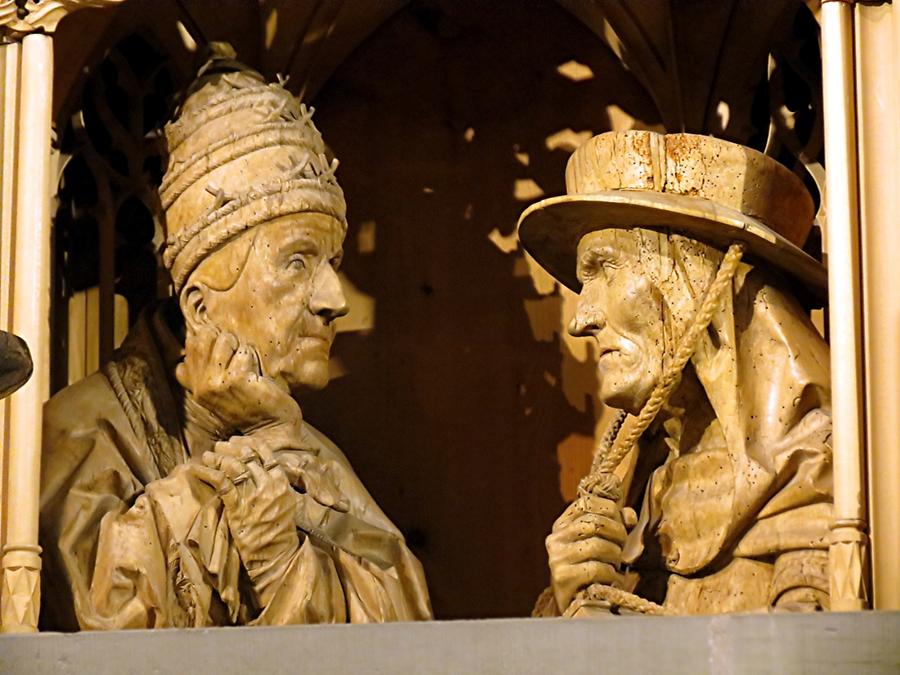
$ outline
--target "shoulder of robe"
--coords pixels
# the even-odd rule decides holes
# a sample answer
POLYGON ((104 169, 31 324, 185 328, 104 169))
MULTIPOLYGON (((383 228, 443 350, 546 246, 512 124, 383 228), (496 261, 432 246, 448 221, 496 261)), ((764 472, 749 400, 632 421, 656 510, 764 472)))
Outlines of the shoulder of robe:
POLYGON ((323 433, 304 420, 302 426, 302 441, 311 449, 318 451, 320 457, 340 463, 343 467, 352 472, 352 468, 348 459, 344 453, 323 433))
POLYGON ((59 491, 67 486, 70 478, 92 453, 100 451, 119 455, 119 444, 135 445, 137 440, 129 422, 106 376, 101 372, 97 372, 55 394, 44 406, 43 415, 41 484, 41 502, 45 503, 53 498, 59 491))

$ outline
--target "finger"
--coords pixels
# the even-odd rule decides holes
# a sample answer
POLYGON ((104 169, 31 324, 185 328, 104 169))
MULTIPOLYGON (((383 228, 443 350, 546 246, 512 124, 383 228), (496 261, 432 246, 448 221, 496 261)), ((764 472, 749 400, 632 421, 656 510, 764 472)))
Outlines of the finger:
POLYGON ((190 379, 190 371, 187 365, 183 360, 176 365, 175 374, 176 381, 185 389, 192 392, 192 383, 190 379))
POLYGON ((555 599, 560 610, 565 611, 578 591, 589 586, 594 583, 613 585, 621 583, 621 577, 612 566, 604 563, 593 562, 576 565, 559 565, 551 568, 552 584, 555 599))
POLYGON ((587 538, 600 537, 616 543, 622 545, 627 537, 627 530, 620 521, 591 513, 587 513, 574 520, 565 531, 571 541, 583 540, 587 538))
POLYGON ((350 505, 349 501, 339 488, 340 480, 330 470, 329 466, 322 463, 313 455, 303 452, 282 453, 280 461, 284 466, 292 485, 305 492, 321 505, 343 512, 349 511, 350 505))
POLYGON ((189 470, 195 477, 217 489, 222 488, 226 482, 230 482, 223 472, 210 467, 195 463, 189 463, 189 470))
POLYGON ((186 342, 191 348, 185 356, 189 357, 193 354, 195 359, 202 354, 203 360, 205 360, 211 352, 214 344, 218 337, 218 332, 210 326, 201 323, 193 326, 187 333, 185 338, 186 342))
POLYGON ((228 332, 222 332, 217 337, 209 353, 209 362, 219 370, 226 370, 240 345, 236 336, 228 332))
POLYGON ((201 457, 201 460, 206 467, 218 470, 220 468, 221 456, 217 453, 209 451, 205 451, 201 457))
POLYGON ((270 444, 264 441, 259 441, 254 444, 253 449, 258 457, 264 469, 271 470, 281 466, 270 444))
POLYGON ((558 547, 548 554, 548 558, 551 564, 575 565, 595 561, 617 566, 621 563, 622 550, 620 546, 601 538, 594 538, 558 547))
POLYGON ((218 455, 219 467, 228 477, 233 482, 237 485, 246 480, 251 476, 247 469, 247 465, 242 462, 237 458, 226 455, 218 455))
POLYGON ((250 437, 246 436, 232 436, 228 442, 220 442, 216 444, 217 452, 221 443, 224 453, 238 457, 242 462, 257 461, 267 470, 280 466, 272 447, 267 441, 261 439, 257 436, 250 437))
POLYGON ((228 441, 220 441, 215 444, 215 452, 217 453, 235 458, 242 462, 254 461, 258 458, 256 453, 247 441, 246 437, 240 436, 234 436, 228 441))
POLYGON ((575 519, 586 513, 592 513, 618 519, 619 508, 616 503, 611 500, 584 493, 583 493, 572 502, 555 522, 553 526, 553 531, 564 529, 575 519))
POLYGON ((579 499, 576 499, 572 502, 571 502, 561 515, 557 519, 554 523, 553 527, 553 531, 564 529, 572 520, 584 513, 583 505, 579 499))
POLYGON ((636 525, 638 521, 638 517, 636 512, 632 507, 627 507, 622 510, 622 520, 627 530, 633 529, 636 525))
POLYGON ((619 523, 590 514, 586 514, 562 530, 553 532, 546 538, 545 544, 551 563, 561 562, 569 564, 594 559, 599 559, 615 563, 620 561, 622 548, 626 537, 624 529, 619 523))
POLYGON ((267 486, 271 482, 271 478, 266 470, 256 461, 251 461, 245 465, 249 471, 252 478, 257 488, 261 489, 267 486))
POLYGON ((208 367, 207 362, 217 336, 217 332, 204 324, 199 324, 188 330, 185 339, 186 347, 183 360, 175 367, 176 380, 189 391, 193 391, 196 384, 194 378, 201 377, 208 367))
POLYGON ((215 446, 216 453, 222 455, 234 458, 244 463, 259 461, 259 456, 253 448, 247 441, 247 436, 232 436, 230 440, 226 441, 218 441, 215 446))
MULTIPOLYGON (((224 446, 217 443, 215 447, 215 451, 207 451, 200 457, 205 465, 213 468, 222 470, 222 463, 225 458, 234 459, 242 463, 256 457, 248 448, 241 448, 229 445, 224 446)), ((240 474, 247 473, 242 468, 240 474)))
POLYGON ((329 479, 320 474, 316 474, 306 471, 303 475, 303 485, 306 492, 316 501, 324 506, 341 511, 347 511, 350 505, 340 492, 334 487, 329 479))
POLYGON ((308 456, 300 456, 294 465, 297 470, 299 478, 308 493, 320 488, 320 484, 324 478, 324 473, 323 468, 317 460, 308 456))
POLYGON ((595 560, 618 564, 621 560, 622 546, 618 543, 598 536, 574 540, 570 539, 567 533, 553 533, 546 538, 545 543, 550 564, 572 564, 595 560))
POLYGON ((261 361, 258 350, 253 345, 247 345, 249 356, 248 368, 257 375, 263 376, 261 361))
POLYGON ((197 478, 215 488, 218 496, 226 507, 231 508, 237 504, 238 496, 235 488, 233 484, 223 472, 200 464, 190 463, 190 470, 197 478))
POLYGON ((254 375, 258 378, 261 374, 259 371, 259 361, 254 348, 245 344, 241 344, 234 353, 234 355, 228 367, 229 372, 236 376, 254 375))
POLYGON ((588 512, 619 519, 620 508, 615 501, 590 494, 582 494, 579 498, 584 513, 588 512))
POLYGON ((595 561, 590 561, 573 565, 562 566, 557 576, 560 582, 565 586, 571 589, 573 593, 594 583, 612 585, 621 584, 622 576, 611 564, 595 561))

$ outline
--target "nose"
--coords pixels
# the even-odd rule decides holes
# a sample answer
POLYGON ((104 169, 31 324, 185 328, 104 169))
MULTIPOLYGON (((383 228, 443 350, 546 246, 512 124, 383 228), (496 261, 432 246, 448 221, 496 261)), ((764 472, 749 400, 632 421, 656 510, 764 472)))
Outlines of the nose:
POLYGON ((348 313, 347 303, 340 280, 332 265, 328 262, 323 262, 318 268, 310 301, 310 310, 324 320, 326 324, 348 313))
POLYGON ((599 332, 604 326, 606 322, 605 316, 601 310, 595 306, 584 302, 579 302, 576 308, 575 314, 569 323, 568 328, 569 334, 575 337, 585 337, 599 332))

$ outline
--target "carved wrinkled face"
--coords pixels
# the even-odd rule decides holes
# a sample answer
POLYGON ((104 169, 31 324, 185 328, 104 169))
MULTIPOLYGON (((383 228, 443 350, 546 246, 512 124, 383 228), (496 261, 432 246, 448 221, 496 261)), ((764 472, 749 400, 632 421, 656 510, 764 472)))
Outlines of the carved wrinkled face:
POLYGON ((569 326, 569 333, 575 336, 591 336, 598 342, 598 359, 599 395, 604 404, 636 414, 646 401, 661 374, 664 348, 661 293, 643 273, 636 240, 631 231, 608 229, 587 234, 580 241, 577 252, 577 276, 582 285, 575 315, 569 326))
POLYGON ((347 313, 347 304, 337 273, 342 257, 343 229, 338 221, 326 214, 302 213, 283 217, 259 226, 242 271, 233 285, 226 290, 206 292, 205 303, 209 319, 222 330, 234 333, 241 341, 254 347, 259 353, 263 374, 284 381, 293 392, 303 388, 320 389, 328 383, 328 359, 335 332, 334 319, 347 313))

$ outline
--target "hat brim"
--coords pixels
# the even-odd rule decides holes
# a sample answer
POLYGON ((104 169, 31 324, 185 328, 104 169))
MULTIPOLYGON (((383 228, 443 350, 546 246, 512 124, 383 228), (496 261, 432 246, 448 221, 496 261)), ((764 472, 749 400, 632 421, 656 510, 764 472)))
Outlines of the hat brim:
POLYGON ((648 229, 669 230, 683 233, 710 244, 726 247, 735 242, 746 243, 748 256, 763 260, 803 283, 819 299, 827 298, 827 272, 825 266, 758 220, 732 209, 703 198, 676 194, 618 190, 548 198, 531 205, 523 212, 518 225, 518 236, 526 251, 560 282, 577 292, 582 288, 576 277, 576 253, 578 244, 586 233, 605 229, 641 227, 648 229))

